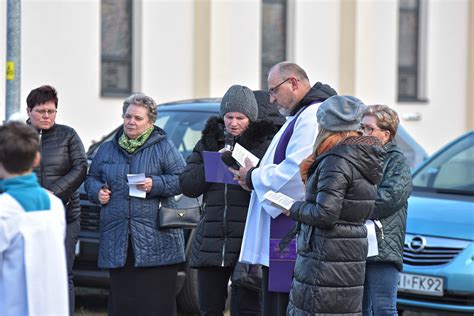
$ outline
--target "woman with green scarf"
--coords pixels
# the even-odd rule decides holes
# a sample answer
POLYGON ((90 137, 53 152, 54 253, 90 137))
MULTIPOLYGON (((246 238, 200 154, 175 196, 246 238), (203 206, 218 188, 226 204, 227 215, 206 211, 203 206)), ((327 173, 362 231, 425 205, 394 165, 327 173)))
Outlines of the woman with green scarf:
POLYGON ((123 125, 112 140, 101 145, 92 163, 85 184, 90 201, 101 204, 99 259, 99 267, 109 269, 110 276, 109 315, 176 315, 175 293, 177 278, 178 264, 185 261, 183 231, 179 229, 158 229, 158 211, 160 203, 180 193, 178 179, 185 166, 184 159, 162 129, 154 125, 157 114, 157 106, 153 99, 143 94, 135 94, 125 99, 123 107, 123 125), (142 194, 132 193, 126 177, 130 175, 144 174, 145 179, 135 186, 142 194))

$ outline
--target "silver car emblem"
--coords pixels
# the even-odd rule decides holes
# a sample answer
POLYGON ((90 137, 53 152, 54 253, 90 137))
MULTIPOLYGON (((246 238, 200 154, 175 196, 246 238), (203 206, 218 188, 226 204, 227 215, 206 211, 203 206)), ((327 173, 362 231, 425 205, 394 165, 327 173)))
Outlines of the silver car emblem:
POLYGON ((414 252, 418 253, 423 251, 426 245, 426 240, 424 237, 420 236, 416 235, 418 236, 414 236, 409 243, 409 248, 414 252))

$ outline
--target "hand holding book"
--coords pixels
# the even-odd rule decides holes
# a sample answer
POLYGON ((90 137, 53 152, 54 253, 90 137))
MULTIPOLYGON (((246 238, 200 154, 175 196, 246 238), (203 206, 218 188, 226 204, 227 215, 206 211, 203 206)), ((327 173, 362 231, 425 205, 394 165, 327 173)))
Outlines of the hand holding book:
POLYGON ((288 216, 290 212, 289 211, 291 207, 295 201, 294 199, 280 192, 275 192, 271 190, 267 192, 266 192, 263 197, 270 202, 273 206, 282 210, 282 213, 288 216))

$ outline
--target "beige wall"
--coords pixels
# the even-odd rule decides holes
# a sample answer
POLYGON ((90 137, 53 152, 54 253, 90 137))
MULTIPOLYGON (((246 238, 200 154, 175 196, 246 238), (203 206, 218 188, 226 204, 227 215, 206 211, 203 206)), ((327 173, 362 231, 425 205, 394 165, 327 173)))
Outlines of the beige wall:
POLYGON ((288 59, 297 63, 305 69, 309 77, 312 84, 318 81, 329 84, 338 90, 339 76, 339 25, 340 6, 339 1, 324 0, 319 1, 293 0, 288 2, 293 16, 288 17, 288 59))
POLYGON ((425 146, 428 151, 432 152, 467 130, 466 121, 466 91, 467 69, 466 65, 467 55, 467 34, 468 0, 458 0, 454 1, 430 1, 428 7, 429 22, 428 27, 428 35, 427 92, 428 104, 399 105, 399 111, 403 114, 410 111, 421 113, 422 119, 418 122, 409 122, 405 124, 410 132, 425 146))
POLYGON ((73 1, 51 0, 49 1, 22 1, 22 91, 21 96, 23 112, 26 108, 25 99, 30 90, 44 84, 50 84, 57 88, 59 100, 57 122, 69 125, 76 129, 87 148, 92 140, 98 140, 102 135, 111 131, 120 121, 120 105, 116 100, 100 98, 100 84, 99 80, 100 64, 99 38, 100 34, 100 1, 73 1))
MULTIPOLYGON (((474 116, 472 89, 474 57, 473 30, 473 5, 470 0, 428 1, 427 74, 427 103, 397 103, 398 0, 365 1, 335 0, 289 0, 288 5, 288 58, 302 65, 307 71, 312 83, 318 81, 327 82, 342 93, 353 93, 367 103, 385 103, 394 107, 403 118, 412 113, 421 113, 421 121, 401 121, 415 138, 430 152, 473 126, 474 116)), ((255 89, 260 87, 261 31, 261 0, 135 0, 135 37, 135 89, 151 95, 159 102, 203 96, 222 96, 231 84, 240 83, 255 89)), ((33 88, 46 83, 57 86, 60 100, 58 122, 73 126, 79 133, 87 148, 92 140, 96 140, 119 124, 122 98, 104 98, 100 96, 100 0, 22 0, 22 112, 27 93, 33 88)), ((0 33, 1 73, 5 73, 5 48, 6 33, 0 33)), ((0 113, 4 119, 5 84, 0 84, 0 113)), ((6 25, 6 1, 0 1, 0 25, 6 25)))
POLYGON ((194 24, 194 29, 193 33, 194 39, 194 93, 196 97, 208 97, 210 94, 210 36, 210 22, 211 9, 210 0, 203 0, 199 1, 195 1, 194 24))
POLYGON ((141 58, 137 56, 142 62, 142 91, 154 97, 158 103, 180 99, 188 99, 194 96, 193 74, 194 68, 194 38, 193 34, 194 18, 194 1, 190 0, 170 1, 154 0, 143 1, 142 14, 142 51, 141 58))
MULTIPOLYGON (((24 100, 31 89, 43 84, 51 84, 57 88, 60 100, 57 121, 75 127, 87 148, 95 140, 99 139, 121 123, 121 110, 123 98, 100 97, 100 1, 85 0, 77 1, 51 0, 47 1, 27 0, 22 2, 22 112, 26 106, 24 100)), ((141 91, 154 97, 157 102, 161 102, 194 97, 193 78, 193 56, 194 39, 192 33, 194 20, 194 0, 171 1, 151 0, 135 0, 136 4, 142 5, 136 26, 142 30, 142 34, 134 44, 137 52, 133 59, 139 69, 135 74, 135 91, 141 91)), ((5 25, 6 1, 2 1, 0 7, 0 22, 5 25)), ((0 85, 0 105, 4 103, 5 97, 4 85, 0 85)), ((4 74, 4 60, 0 67, 4 74)), ((3 120, 5 106, 1 106, 3 120)), ((0 38, 6 38, 1 33, 0 38)), ((2 53, 4 48, 0 46, 2 53)))
POLYGON ((261 7, 260 0, 253 0, 233 1, 221 0, 211 2, 210 15, 210 85, 209 92, 211 97, 221 97, 232 84, 241 84, 249 87, 255 89, 260 87, 260 66, 261 52, 260 43, 261 7))
POLYGON ((341 0, 340 13, 340 32, 339 36, 340 40, 339 67, 339 94, 355 95, 355 73, 356 51, 357 40, 356 35, 356 30, 355 26, 357 22, 356 14, 357 2, 350 0, 341 0))
POLYGON ((357 5, 356 90, 356 95, 368 104, 375 103, 383 103, 394 107, 398 112, 401 118, 401 122, 418 142, 430 153, 462 133, 468 129, 465 122, 466 108, 466 96, 467 24, 468 0, 444 1, 429 1, 428 5, 427 72, 427 103, 397 103, 398 7, 398 1, 389 1, 359 1, 357 5), (421 121, 408 121, 403 118, 417 113, 421 114, 421 121))
POLYGON ((398 25, 397 15, 398 9, 398 1, 359 1, 356 8, 356 17, 357 21, 356 32, 356 39, 355 94, 367 104, 382 103, 389 105, 393 105, 396 98, 397 43, 398 25))

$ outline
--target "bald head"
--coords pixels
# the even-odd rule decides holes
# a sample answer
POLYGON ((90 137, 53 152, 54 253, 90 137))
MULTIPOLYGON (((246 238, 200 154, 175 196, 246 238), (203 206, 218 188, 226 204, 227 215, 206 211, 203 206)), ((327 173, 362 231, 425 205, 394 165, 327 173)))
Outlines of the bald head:
POLYGON ((302 82, 306 82, 309 86, 310 85, 308 76, 307 75, 305 71, 298 65, 294 63, 286 61, 275 64, 270 70, 269 73, 276 71, 279 73, 282 78, 287 78, 293 76, 295 77, 302 82))
POLYGON ((301 67, 294 63, 285 61, 286 62, 281 62, 275 65, 270 69, 268 77, 268 84, 271 102, 279 104, 288 111, 291 111, 303 98, 309 91, 311 87, 307 74, 301 67))

